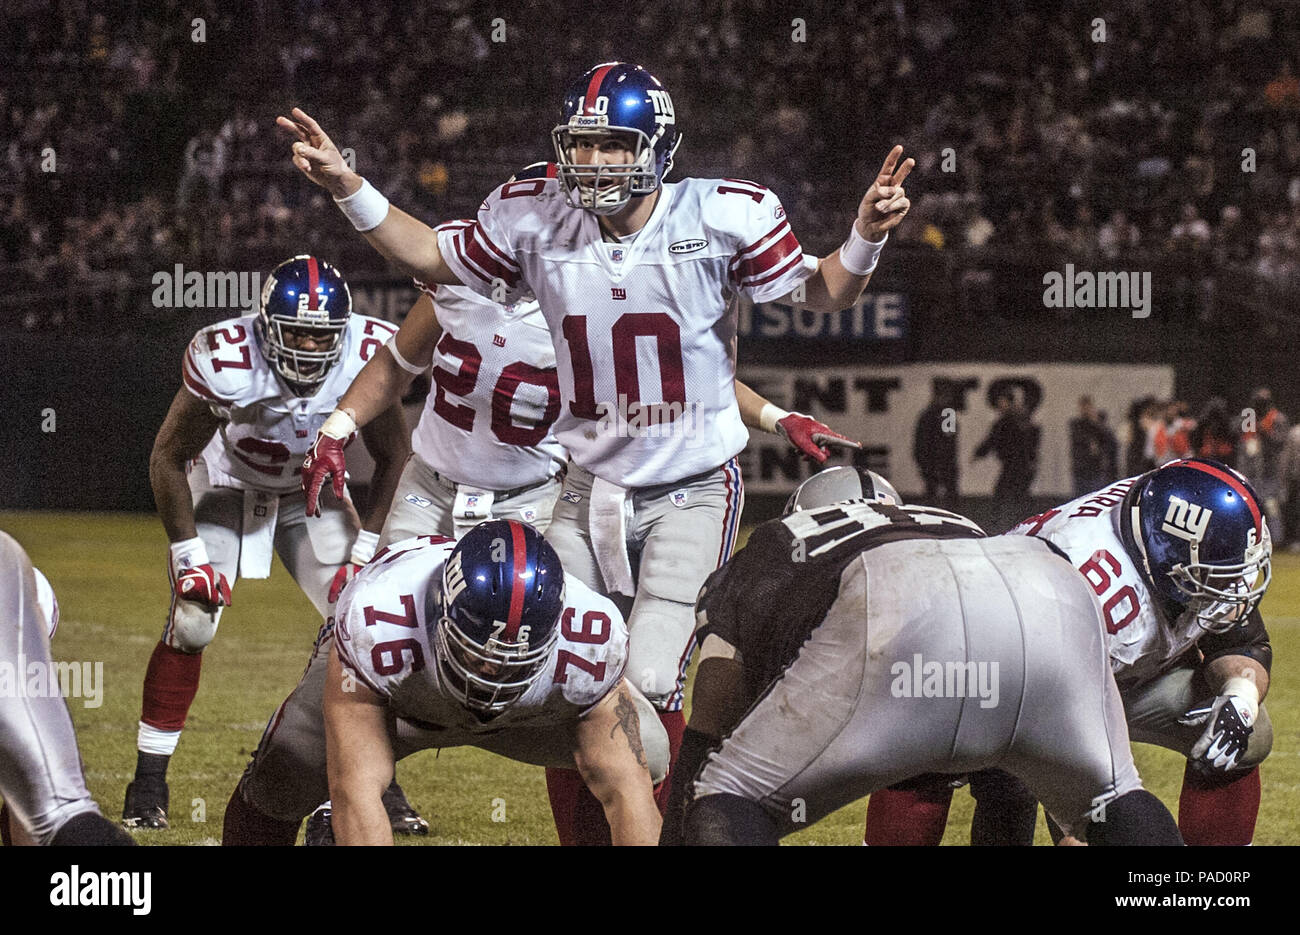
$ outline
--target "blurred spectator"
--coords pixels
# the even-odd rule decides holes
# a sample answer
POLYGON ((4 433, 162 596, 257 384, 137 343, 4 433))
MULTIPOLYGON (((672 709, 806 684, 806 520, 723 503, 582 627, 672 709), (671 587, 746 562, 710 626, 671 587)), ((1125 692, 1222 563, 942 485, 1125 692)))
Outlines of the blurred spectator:
POLYGON ((1079 398, 1079 416, 1069 422, 1071 453, 1071 465, 1075 497, 1097 490, 1115 480, 1115 461, 1117 442, 1113 434, 1105 424, 1103 414, 1098 411, 1091 397, 1086 395, 1079 398))
POLYGON ((1230 466, 1235 466, 1236 460, 1237 436, 1228 413, 1226 400, 1221 397, 1212 397, 1201 413, 1191 434, 1191 442, 1196 456, 1219 461, 1230 466))
POLYGON ((1030 514, 1031 506, 1029 491, 1036 474, 1040 436, 1040 428, 1035 425, 1014 391, 1008 390, 999 394, 993 401, 999 415, 988 435, 975 450, 974 458, 978 460, 992 453, 1003 463, 994 489, 995 507, 997 517, 995 533, 1003 532, 1030 514))
POLYGON ((925 485, 924 503, 952 510, 958 509, 958 474, 957 429, 954 393, 950 381, 937 377, 933 383, 932 400, 918 418, 914 432, 913 457, 925 485))
POLYGON ((1242 420, 1237 467, 1254 486, 1262 500, 1275 541, 1280 545, 1285 534, 1280 515, 1282 484, 1280 473, 1281 456, 1289 431, 1289 422, 1285 416, 1273 403, 1271 389, 1259 386, 1253 393, 1251 403, 1242 420))

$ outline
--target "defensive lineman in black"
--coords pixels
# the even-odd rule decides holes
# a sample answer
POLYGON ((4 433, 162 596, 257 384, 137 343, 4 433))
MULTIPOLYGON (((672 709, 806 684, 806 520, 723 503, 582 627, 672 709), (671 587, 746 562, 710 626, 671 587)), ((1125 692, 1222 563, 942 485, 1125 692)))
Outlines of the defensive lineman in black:
POLYGON ((923 773, 964 773, 996 764, 1027 782, 1057 821, 1093 844, 1181 844, 1177 829, 1165 806, 1141 787, 1102 637, 1103 620, 1090 586, 1052 545, 1036 539, 987 538, 972 520, 935 508, 904 506, 883 477, 849 468, 831 468, 798 488, 781 518, 759 526, 744 549, 707 580, 697 605, 701 661, 662 844, 769 844, 878 789, 923 773))

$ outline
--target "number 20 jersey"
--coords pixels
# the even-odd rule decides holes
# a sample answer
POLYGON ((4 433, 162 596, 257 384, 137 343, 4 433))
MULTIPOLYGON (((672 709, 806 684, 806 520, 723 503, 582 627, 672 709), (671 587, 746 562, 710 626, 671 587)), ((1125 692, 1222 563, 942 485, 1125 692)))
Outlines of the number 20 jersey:
POLYGON ((1132 477, 1026 520, 1005 534, 1010 535, 1037 535, 1061 549, 1087 579, 1102 606, 1108 652, 1117 683, 1124 689, 1145 682, 1169 668, 1206 633, 1189 613, 1172 622, 1156 604, 1135 563, 1125 547, 1119 527, 1123 519, 1123 500, 1139 477, 1132 477))
POLYGON ((663 184, 650 220, 635 236, 622 242, 606 242, 594 214, 568 205, 554 177, 510 182, 489 194, 472 226, 438 232, 441 256, 463 284, 483 295, 507 302, 530 291, 536 296, 554 342, 563 404, 554 431, 575 462, 605 480, 628 488, 667 483, 716 468, 739 452, 748 439, 734 394, 737 306, 741 295, 762 303, 788 294, 817 270, 817 258, 805 256, 775 193, 750 181, 693 179, 663 184))
POLYGON ((343 337, 343 352, 314 396, 294 398, 263 355, 255 335, 256 314, 226 320, 199 330, 188 346, 183 361, 183 383, 190 392, 209 403, 211 410, 225 421, 201 453, 213 485, 283 494, 299 490, 302 462, 319 429, 363 366, 395 333, 396 326, 374 318, 352 314, 343 337))
POLYGON ((335 618, 335 639, 342 665, 374 692, 389 701, 395 714, 427 729, 484 733, 511 727, 544 727, 575 720, 603 699, 620 682, 627 662, 628 630, 616 606, 571 575, 565 577, 565 605, 559 624, 560 634, 540 677, 517 701, 486 723, 462 704, 456 691, 446 685, 433 642, 435 621, 427 613, 433 590, 440 587, 443 565, 455 546, 454 540, 438 536, 420 536, 392 543, 365 566, 341 596, 335 618))

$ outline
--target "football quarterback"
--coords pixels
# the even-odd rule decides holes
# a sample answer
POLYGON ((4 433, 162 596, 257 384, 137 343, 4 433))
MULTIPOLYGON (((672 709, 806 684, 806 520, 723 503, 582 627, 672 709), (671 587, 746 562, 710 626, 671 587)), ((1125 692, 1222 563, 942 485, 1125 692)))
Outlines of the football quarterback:
POLYGON ((50 641, 58 624, 58 605, 48 581, 32 564, 25 550, 9 535, 0 531, 0 698, 0 795, 5 803, 0 818, 0 837, 7 844, 64 845, 74 846, 135 844, 127 833, 103 817, 88 791, 71 719, 53 670, 50 641), (31 679, 35 672, 47 673, 44 686, 31 679))
MULTIPOLYGON (((436 231, 394 207, 349 167, 317 122, 298 108, 278 122, 295 136, 292 159, 310 180, 328 190, 353 223, 381 253, 424 284, 462 285, 502 303, 535 295, 555 346, 561 403, 554 433, 571 458, 548 535, 571 577, 630 602, 631 678, 658 709, 675 747, 681 735, 683 677, 693 625, 693 601, 705 575, 728 557, 734 544, 743 496, 737 455, 748 440, 734 382, 738 302, 784 300, 815 309, 836 310, 855 304, 869 280, 889 232, 911 207, 902 185, 915 163, 894 146, 860 205, 845 246, 823 259, 804 255, 776 193, 757 183, 731 179, 666 181, 680 137, 671 95, 641 66, 611 61, 586 71, 565 96, 554 133, 555 177, 516 179, 488 194, 473 225, 436 231)), ((826 458, 827 444, 847 441, 813 420, 768 404, 756 421, 826 458)), ((561 813, 579 792, 572 776, 550 775, 553 803, 561 813)))
POLYGON ((556 553, 534 528, 514 520, 494 520, 476 526, 459 540, 427 535, 397 542, 382 550, 347 588, 331 622, 326 624, 302 681, 272 717, 255 754, 226 808, 224 844, 293 844, 300 823, 329 793, 336 843, 379 844, 393 841, 380 799, 397 759, 422 749, 472 745, 533 765, 575 767, 602 803, 614 843, 655 843, 661 825, 651 786, 667 774, 668 739, 650 705, 625 678, 629 634, 614 604, 565 574, 556 553))
POLYGON ((878 478, 838 466, 810 479, 795 493, 784 517, 760 525, 737 556, 708 578, 698 602, 700 660, 692 695, 692 708, 661 843, 769 844, 876 790, 922 774, 958 774, 995 765, 1024 780, 1064 828, 1094 844, 1180 844, 1178 830, 1164 805, 1142 788, 1130 751, 1120 698, 1107 663, 1099 606, 1088 585, 1053 546, 1042 540, 985 536, 976 523, 938 508, 899 505, 878 478))
POLYGON ((150 460, 150 479, 160 517, 170 541, 168 569, 172 590, 170 613, 145 675, 135 777, 128 787, 122 820, 130 828, 167 828, 167 769, 198 687, 203 650, 214 638, 234 580, 268 577, 275 552, 321 615, 328 615, 343 586, 373 552, 408 446, 404 419, 396 403, 369 426, 363 436, 376 461, 371 511, 363 525, 340 481, 336 496, 310 517, 299 489, 298 468, 311 440, 357 372, 393 332, 393 325, 352 313, 349 286, 336 268, 314 256, 297 256, 275 267, 265 283, 258 314, 223 321, 199 330, 183 354, 182 384, 158 433, 150 460))
MULTIPOLYGON (((1025 520, 1005 535, 1042 537, 1067 554, 1101 602, 1108 655, 1121 693, 1131 739, 1177 751, 1187 759, 1179 805, 1179 825, 1187 844, 1248 844, 1252 840, 1261 792, 1258 766, 1272 748, 1272 726, 1262 700, 1268 689, 1272 651, 1258 606, 1271 578, 1271 540, 1260 501, 1245 477, 1221 463, 1203 459, 1183 459, 1125 480, 1025 520)), ((1032 844, 1034 799, 1003 781, 1002 788, 977 799, 977 819, 984 827, 1021 827, 1032 844)), ((934 840, 917 815, 908 816, 917 795, 890 791, 871 798, 867 842, 873 821, 889 827, 910 827, 934 840)))

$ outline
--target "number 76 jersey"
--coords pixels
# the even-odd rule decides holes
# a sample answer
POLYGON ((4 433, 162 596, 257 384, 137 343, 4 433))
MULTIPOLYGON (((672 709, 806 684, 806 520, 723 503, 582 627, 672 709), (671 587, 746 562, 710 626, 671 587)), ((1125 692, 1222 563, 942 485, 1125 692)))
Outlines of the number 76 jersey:
POLYGON ((558 625, 560 633, 542 675, 519 699, 495 717, 485 722, 461 703, 459 695, 438 664, 433 601, 442 579, 442 568, 456 542, 442 536, 419 536, 393 543, 376 555, 346 588, 338 604, 335 620, 335 641, 342 666, 373 691, 388 700, 394 713, 424 728, 446 730, 447 746, 473 742, 463 737, 518 727, 546 727, 577 720, 620 683, 626 665, 629 631, 613 602, 589 589, 573 575, 565 578, 565 606, 558 625))
POLYGON ((756 183, 727 179, 691 179, 663 185, 648 223, 630 239, 607 242, 595 215, 568 205, 554 177, 509 182, 489 195, 471 226, 439 230, 438 241, 443 259, 464 285, 498 302, 514 300, 530 290, 536 297, 554 343, 562 404, 554 433, 575 462, 605 480, 628 488, 667 483, 719 467, 743 448, 748 438, 734 394, 737 305, 741 295, 762 303, 788 294, 817 270, 817 258, 805 256, 776 195, 756 183))
POLYGON ((1149 680, 1169 668, 1206 633, 1189 613, 1171 622, 1155 601, 1125 546, 1120 531, 1124 498, 1139 477, 1132 477, 1021 522, 1005 535, 1037 535, 1061 549, 1088 581, 1102 606, 1108 651, 1117 683, 1125 689, 1149 680))

